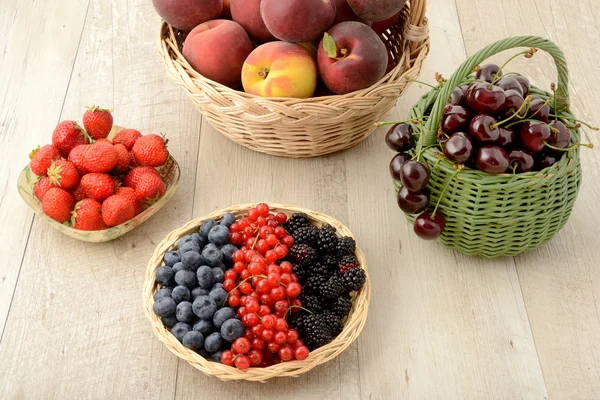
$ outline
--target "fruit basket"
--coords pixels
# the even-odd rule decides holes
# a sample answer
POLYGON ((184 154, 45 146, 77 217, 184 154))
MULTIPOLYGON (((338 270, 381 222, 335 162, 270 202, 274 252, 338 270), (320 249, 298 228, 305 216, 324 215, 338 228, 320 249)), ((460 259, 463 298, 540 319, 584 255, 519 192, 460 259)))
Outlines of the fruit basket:
MULTIPOLYGON (((97 243, 111 241, 131 231, 146 221, 159 211, 172 197, 176 193, 180 178, 180 167, 173 157, 169 156, 166 163, 157 169, 165 183, 166 192, 162 197, 151 206, 133 218, 119 225, 107 229, 92 231, 87 231, 76 229, 61 223, 49 217, 43 212, 41 203, 36 197, 34 193, 34 185, 37 181, 37 177, 31 170, 29 166, 26 166, 19 175, 17 184, 19 193, 22 198, 37 216, 59 231, 73 238, 84 241, 97 243)), ((123 128, 114 126, 108 138, 110 139, 123 128)))
POLYGON ((234 90, 205 78, 194 70, 182 55, 182 45, 187 35, 162 21, 160 31, 160 56, 169 77, 184 88, 197 108, 217 130, 233 141, 256 151, 278 156, 293 157, 307 157, 318 156, 349 148, 364 140, 376 129, 374 123, 379 121, 391 111, 397 100, 408 87, 411 79, 419 75, 423 61, 429 51, 429 36, 425 14, 426 0, 410 0, 405 6, 396 24, 381 36, 396 66, 371 87, 344 95, 337 95, 305 99, 283 98, 264 98, 234 90))
MULTIPOLYGON (((501 256, 512 256, 534 248, 552 239, 566 223, 573 208, 582 179, 579 152, 580 131, 578 123, 568 127, 574 145, 565 150, 558 161, 550 166, 537 171, 514 173, 514 171, 492 174, 468 167, 458 171, 455 164, 447 159, 441 151, 438 142, 445 105, 455 89, 473 82, 475 78, 473 73, 485 59, 503 51, 520 47, 543 50, 551 55, 558 71, 558 82, 551 93, 532 86, 529 93, 544 100, 558 120, 577 121, 569 109, 568 72, 566 60, 561 50, 553 43, 543 38, 525 36, 505 39, 489 45, 473 55, 461 65, 448 81, 423 96, 410 112, 409 123, 414 133, 420 135, 414 155, 420 153, 420 161, 428 165, 431 175, 427 188, 433 204, 438 203, 439 210, 445 217, 445 226, 439 238, 444 245, 468 255, 489 258, 501 256), (424 116, 429 118, 426 123, 415 123, 424 116)), ((415 221, 415 215, 406 214, 411 223, 415 221)), ((395 181, 397 192, 400 187, 395 181)))
MULTIPOLYGON (((310 351, 307 358, 278 363, 274 365, 241 370, 218 362, 208 360, 197 352, 184 346, 185 340, 178 339, 155 313, 155 297, 158 293, 160 286, 157 280, 157 270, 161 268, 165 254, 174 253, 180 240, 202 232, 207 221, 213 220, 217 221, 217 228, 224 223, 223 218, 227 216, 238 220, 249 211, 256 210, 262 204, 242 204, 227 209, 216 211, 204 217, 193 220, 180 228, 173 231, 157 246, 147 268, 143 292, 144 311, 156 335, 173 353, 207 375, 216 377, 223 381, 238 380, 258 381, 263 382, 274 377, 297 377, 321 364, 328 362, 344 351, 360 334, 366 321, 371 292, 371 284, 367 271, 366 260, 361 250, 356 245, 354 254, 363 271, 363 282, 359 289, 351 294, 351 307, 347 305, 346 318, 340 333, 327 344, 310 351)), ((326 215, 303 209, 299 207, 272 203, 268 205, 271 211, 289 216, 293 213, 305 213, 311 224, 317 227, 329 224, 334 228, 336 237, 344 236, 354 244, 351 232, 340 222, 326 215)), ((186 262, 180 253, 182 261, 186 262)))

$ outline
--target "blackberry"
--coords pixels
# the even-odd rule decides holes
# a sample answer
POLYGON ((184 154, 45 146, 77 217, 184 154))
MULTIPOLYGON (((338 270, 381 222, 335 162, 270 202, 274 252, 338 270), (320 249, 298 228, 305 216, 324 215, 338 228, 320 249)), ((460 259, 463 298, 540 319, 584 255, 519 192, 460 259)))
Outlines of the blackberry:
POLYGON ((318 230, 315 226, 309 225, 311 226, 302 226, 296 229, 293 234, 294 239, 294 243, 299 244, 306 244, 310 246, 314 246, 317 240, 318 230))
POLYGON ((292 272, 297 275, 299 282, 303 285, 305 284, 307 279, 311 276, 311 272, 309 268, 300 264, 293 264, 293 268, 292 272))
POLYGON ((354 268, 342 274, 343 281, 345 286, 348 291, 357 291, 361 289, 366 281, 366 275, 365 271, 361 268, 354 268))
POLYGON ((312 275, 307 279, 306 284, 303 288, 303 290, 306 289, 306 292, 316 294, 320 294, 321 288, 326 282, 328 282, 329 277, 324 275, 312 275))
POLYGON ((355 269, 359 267, 359 264, 355 256, 351 255, 343 256, 339 263, 339 269, 340 273, 344 274, 345 273, 352 269, 355 269))
POLYGON ((352 300, 349 295, 345 295, 340 297, 336 300, 330 304, 329 309, 334 313, 342 320, 346 318, 350 312, 352 308, 352 300))
POLYGON ((333 253, 336 248, 338 240, 335 230, 332 226, 327 224, 322 226, 318 231, 316 247, 319 253, 324 254, 333 253))
POLYGON ((316 314, 320 313, 324 310, 324 306, 319 297, 314 295, 303 294, 299 297, 302 302, 302 307, 307 309, 316 314))
POLYGON ((329 328, 330 331, 333 338, 337 337, 341 333, 343 329, 343 325, 342 321, 336 314, 331 311, 327 311, 320 315, 325 322, 329 328))
POLYGON ((344 281, 339 274, 335 274, 329 278, 325 283, 321 284, 320 288, 320 292, 323 297, 327 299, 334 299, 340 296, 345 292, 345 288, 344 281))
POLYGON ((307 266, 313 264, 317 257, 316 250, 306 244, 294 244, 289 250, 289 256, 293 262, 307 266))
POLYGON ((294 213, 288 220, 287 222, 283 224, 284 228, 286 229, 289 234, 293 235, 297 229, 303 226, 310 226, 310 221, 307 215, 303 213, 294 213))
POLYGON ((354 239, 350 237, 343 237, 339 238, 337 243, 336 250, 337 254, 341 256, 349 255, 353 255, 356 249, 356 243, 354 239))
POLYGON ((319 261, 317 261, 311 266, 310 271, 311 275, 323 275, 329 277, 332 275, 335 270, 330 267, 330 266, 319 261))
POLYGON ((305 343, 311 351, 330 343, 332 340, 332 334, 325 320, 320 315, 308 315, 303 318, 301 326, 301 333, 305 343))
POLYGON ((328 254, 326 254, 322 255, 320 259, 320 263, 324 264, 325 268, 331 272, 332 273, 339 270, 340 257, 336 254, 332 253, 328 254))

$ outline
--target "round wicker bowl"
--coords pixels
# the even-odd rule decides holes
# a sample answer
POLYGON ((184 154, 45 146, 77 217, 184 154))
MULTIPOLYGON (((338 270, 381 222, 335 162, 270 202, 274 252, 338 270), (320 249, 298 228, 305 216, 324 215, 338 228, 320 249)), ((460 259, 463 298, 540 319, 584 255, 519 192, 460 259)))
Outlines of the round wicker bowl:
POLYGON ((374 124, 387 116, 409 84, 409 78, 415 78, 419 75, 423 61, 429 49, 429 34, 425 14, 426 0, 409 0, 395 25, 381 36, 395 63, 393 70, 371 87, 348 94, 304 99, 282 98, 263 98, 232 89, 205 78, 194 70, 180 53, 186 33, 173 28, 163 21, 160 30, 160 57, 169 77, 184 88, 197 108, 216 129, 235 142, 254 150, 278 156, 293 157, 310 157, 323 155, 351 147, 365 139, 376 129, 374 124))
MULTIPOLYGON (((202 223, 208 219, 219 220, 223 214, 230 212, 240 217, 257 204, 242 204, 214 212, 204 217, 193 220, 173 231, 157 246, 147 267, 143 292, 144 311, 156 335, 167 347, 173 353, 207 375, 216 377, 224 381, 238 380, 257 381, 263 382, 269 379, 277 377, 297 377, 321 364, 328 362, 344 351, 360 334, 366 322, 371 293, 371 283, 364 254, 357 245, 355 254, 361 266, 367 273, 367 281, 361 290, 353 295, 353 304, 352 309, 345 322, 343 331, 329 344, 311 352, 306 360, 285 362, 266 368, 252 368, 242 371, 233 367, 209 361, 195 352, 186 348, 174 337, 153 312, 153 296, 159 287, 155 279, 155 272, 163 263, 163 257, 166 252, 175 248, 178 240, 185 236, 197 231, 202 223)), ((349 229, 336 219, 326 215, 295 206, 269 203, 271 210, 275 212, 283 212, 289 215, 299 212, 306 213, 315 225, 329 224, 333 226, 339 235, 354 237, 349 229)))

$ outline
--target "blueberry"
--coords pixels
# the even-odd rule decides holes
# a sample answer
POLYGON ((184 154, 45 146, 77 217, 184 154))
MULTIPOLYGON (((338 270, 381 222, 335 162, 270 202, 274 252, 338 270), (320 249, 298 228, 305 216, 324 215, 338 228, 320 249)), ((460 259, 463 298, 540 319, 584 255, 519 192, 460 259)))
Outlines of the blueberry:
POLYGON ((180 255, 182 255, 189 251, 194 251, 199 252, 201 251, 199 243, 198 243, 194 240, 193 239, 191 235, 180 240, 178 244, 178 247, 180 255))
POLYGON ((206 351, 210 353, 214 353, 223 349, 226 345, 225 341, 218 332, 214 332, 208 336, 205 340, 204 347, 206 351))
POLYGON ((192 289, 197 286, 197 282, 196 275, 194 272, 186 270, 180 270, 182 271, 178 271, 175 275, 175 281, 178 285, 182 285, 187 287, 190 289, 192 289))
POLYGON ((224 272, 225 272, 229 269, 222 261, 220 264, 213 268, 219 268, 224 272))
POLYGON ((163 297, 171 297, 171 296, 173 289, 174 288, 169 287, 165 287, 156 292, 153 297, 155 301, 160 298, 163 297))
POLYGON ((216 312, 213 318, 213 323, 216 328, 221 329, 222 326, 225 321, 235 318, 236 314, 236 311, 229 307, 224 307, 222 308, 216 312))
POLYGON ((175 314, 176 305, 175 301, 169 297, 161 297, 154 302, 153 309, 154 313, 159 317, 166 317, 175 314))
POLYGON ((171 294, 171 298, 178 304, 184 301, 190 301, 191 297, 191 295, 190 291, 187 287, 183 286, 178 286, 173 289, 173 290, 171 294))
POLYGON ((173 271, 176 273, 180 271, 181 270, 185 269, 185 268, 182 262, 177 262, 173 267, 173 271))
POLYGON ((193 302, 197 297, 202 296, 206 296, 209 294, 209 290, 198 287, 197 287, 193 289, 191 293, 191 301, 193 302))
POLYGON ((201 225, 200 229, 200 233, 204 235, 204 236, 208 236, 209 233, 212 228, 217 224, 215 220, 213 219, 208 219, 201 225))
POLYGON ((218 351, 210 355, 210 357, 211 361, 219 363, 221 363, 221 358, 223 351, 218 351))
POLYGON ((161 319, 165 327, 169 328, 169 329, 176 325, 179 321, 177 319, 175 315, 171 315, 167 317, 162 317, 161 319))
POLYGON ((160 266, 156 271, 156 281, 164 286, 171 286, 174 284, 174 280, 175 273, 171 267, 165 266, 160 266))
POLYGON ((183 345, 188 348, 192 350, 197 350, 203 348, 204 344, 204 336, 199 332, 192 330, 185 334, 182 341, 183 345))
POLYGON ((209 242, 214 244, 218 246, 222 246, 229 243, 229 239, 230 235, 229 229, 225 226, 221 225, 215 225, 210 231, 208 236, 209 242))
POLYGON ((233 265, 233 261, 232 257, 233 255, 238 249, 235 245, 231 244, 225 244, 221 249, 221 251, 223 255, 223 260, 224 264, 228 267, 230 267, 233 265))
POLYGON ((192 330, 190 325, 186 323, 182 322, 180 322, 171 328, 171 332, 181 343, 183 339, 183 338, 188 332, 192 330))
POLYGON ((192 309, 192 303, 187 301, 183 301, 177 305, 176 311, 176 315, 177 319, 181 322, 192 323, 197 319, 192 309))
POLYGON ((227 296, 227 292, 224 289, 220 288, 213 288, 209 294, 209 298, 210 297, 215 301, 217 305, 222 306, 224 303, 227 296))
POLYGON ((207 289, 212 289, 214 282, 214 276, 211 268, 205 265, 198 268, 197 273, 197 280, 200 287, 207 289))
POLYGON ((179 254, 177 251, 168 251, 164 256, 163 258, 164 262, 167 266, 172 267, 178 262, 181 261, 179 254))
POLYGON ((213 289, 219 288, 223 288, 223 284, 218 282, 214 284, 213 289))
POLYGON ((223 262, 223 255, 217 246, 211 243, 206 246, 202 252, 202 255, 205 259, 207 265, 211 267, 216 267, 223 262))
POLYGON ((193 251, 189 251, 182 255, 182 262, 185 269, 195 272, 200 266, 204 264, 205 260, 199 252, 193 251))
POLYGON ((221 222, 220 220, 220 225, 226 226, 228 229, 236 220, 236 218, 234 214, 230 213, 225 213, 222 217, 221 222))
POLYGON ((195 233, 192 235, 194 238, 194 239, 199 246, 201 251, 208 243, 208 239, 207 236, 199 233, 195 233))
POLYGON ((193 325, 193 330, 197 331, 201 333, 205 336, 209 335, 217 330, 212 321, 208 320, 203 320, 201 319, 193 325))
POLYGON ((217 267, 211 269, 214 277, 214 282, 217 283, 222 283, 224 280, 224 272, 221 268, 217 267))
POLYGON ((217 306, 215 302, 211 297, 207 296, 200 296, 194 300, 193 305, 193 311, 199 318, 208 320, 212 320, 213 317, 217 309, 217 306))
POLYGON ((227 320, 222 324, 221 329, 221 334, 223 338, 229 342, 233 342, 244 334, 245 328, 241 321, 237 319, 233 318, 227 320))

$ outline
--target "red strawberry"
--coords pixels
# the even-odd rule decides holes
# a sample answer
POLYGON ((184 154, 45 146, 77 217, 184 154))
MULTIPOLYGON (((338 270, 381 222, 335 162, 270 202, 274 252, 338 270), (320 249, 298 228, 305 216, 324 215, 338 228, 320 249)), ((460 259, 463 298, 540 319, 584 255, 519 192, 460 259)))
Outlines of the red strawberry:
POLYGON ((125 146, 119 143, 113 146, 117 151, 118 155, 118 162, 115 168, 115 172, 119 173, 124 173, 129 170, 130 162, 130 156, 125 146))
POLYGON ((78 184, 76 188, 70 191, 71 194, 76 202, 78 202, 86 198, 87 196, 85 193, 81 184, 78 184))
POLYGON ((79 182, 79 174, 75 166, 72 162, 62 159, 61 160, 53 161, 47 173, 52 185, 66 189, 71 189, 75 187, 79 182))
POLYGON ((49 189, 44 196, 42 203, 43 212, 51 218, 61 223, 63 223, 69 220, 75 203, 72 197, 68 192, 61 188, 54 187, 49 189))
POLYGON ((68 159, 74 164, 78 171, 81 177, 82 176, 90 172, 90 171, 86 169, 84 165, 85 163, 84 158, 87 151, 90 145, 79 145, 74 147, 69 154, 68 159))
POLYGON ((86 111, 83 116, 83 123, 87 132, 92 138, 97 139, 106 138, 109 134, 113 125, 113 118, 110 111, 105 109, 102 109, 96 106, 93 106, 86 111))
POLYGON ((75 208, 72 214, 71 221, 73 228, 86 231, 92 231, 106 229, 107 227, 103 220, 101 212, 102 206, 99 202, 93 199, 87 198, 75 204, 75 208))
POLYGON ((52 138, 52 144, 59 150, 63 157, 68 157, 69 153, 75 146, 85 144, 86 142, 86 135, 82 128, 74 121, 62 121, 55 129, 52 138))
POLYGON ((133 147, 132 151, 139 164, 157 167, 165 164, 169 156, 169 152, 167 151, 165 142, 161 136, 154 134, 143 136, 136 141, 133 147))
POLYGON ((52 187, 53 187, 48 176, 44 176, 33 186, 34 194, 36 197, 40 202, 42 201, 44 196, 48 190, 52 187))
POLYGON ((136 195, 139 201, 144 202, 151 204, 155 202, 162 196, 163 196, 166 190, 164 183, 161 178, 153 174, 148 173, 141 176, 138 181, 135 188, 136 195))
POLYGON ((122 144, 126 147, 128 151, 131 151, 135 143, 142 135, 138 130, 132 129, 123 129, 114 136, 113 140, 113 144, 122 144))
POLYGON ((131 151, 129 152, 130 158, 130 167, 135 167, 139 166, 139 164, 135 158, 132 152, 131 151))
POLYGON ((82 153, 82 167, 91 172, 105 173, 110 171, 115 168, 119 161, 119 155, 117 150, 111 144, 106 141, 98 141, 87 148, 85 152, 82 153))
POLYGON ((120 195, 114 195, 107 198, 102 205, 102 218, 105 224, 109 226, 117 226, 131 219, 135 216, 135 209, 129 198, 126 196, 120 195))
POLYGON ((31 152, 29 156, 31 160, 29 165, 31 170, 35 175, 42 176, 46 175, 48 169, 53 161, 61 158, 61 155, 58 149, 52 145, 47 145, 40 148, 39 147, 31 152))
POLYGON ((139 201, 138 200, 136 196, 135 191, 133 188, 121 186, 116 190, 115 195, 118 195, 128 197, 134 206, 135 211, 135 215, 136 215, 140 214, 143 210, 143 204, 139 201))
POLYGON ((136 167, 129 172, 125 177, 123 182, 125 186, 135 188, 141 176, 148 173, 152 174, 160 178, 160 174, 155 168, 147 166, 140 167, 136 167))
POLYGON ((90 173, 83 176, 80 184, 87 197, 100 201, 102 201, 114 194, 115 188, 115 184, 112 177, 103 173, 90 173))

